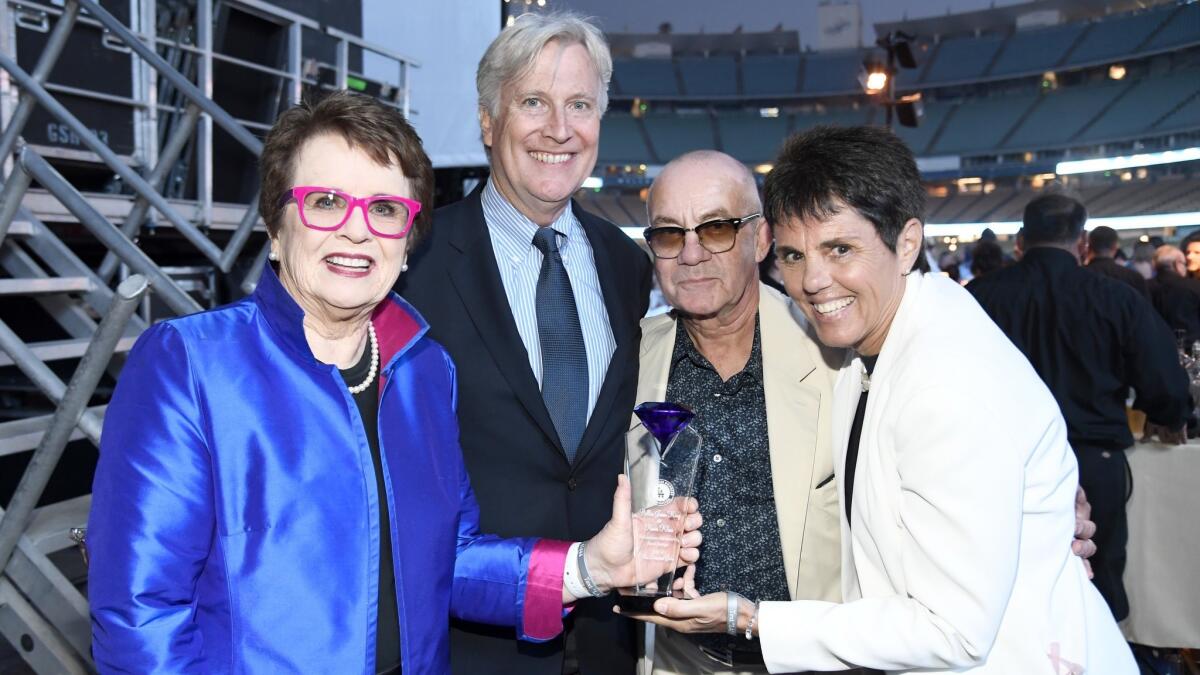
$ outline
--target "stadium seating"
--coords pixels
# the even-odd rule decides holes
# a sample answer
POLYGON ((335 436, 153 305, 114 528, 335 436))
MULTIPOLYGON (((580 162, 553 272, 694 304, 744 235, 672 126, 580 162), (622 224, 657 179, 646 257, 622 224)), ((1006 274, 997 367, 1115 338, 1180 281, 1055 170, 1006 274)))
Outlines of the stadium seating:
POLYGON ((1194 2, 1179 7, 1163 26, 1141 47, 1141 51, 1152 52, 1200 42, 1200 5, 1194 2))
POLYGON ((1200 70, 1191 69, 1158 78, 1149 78, 1138 82, 1127 92, 1101 117, 1084 130, 1075 140, 1089 142, 1133 137, 1145 131, 1147 127, 1180 107, 1187 99, 1195 97, 1200 90, 1200 70))
POLYGON ((946 115, 953 106, 951 104, 934 102, 924 106, 924 114, 918 127, 913 128, 900 126, 895 127, 895 131, 909 146, 917 156, 931 154, 926 152, 930 142, 942 124, 946 115))
POLYGON ((629 115, 609 111, 602 120, 598 157, 600 164, 634 164, 649 163, 653 161, 638 125, 638 121, 629 115))
MULTIPOLYGON (((1200 44, 1200 2, 1178 5, 1170 3, 1145 11, 1054 26, 1021 30, 1011 34, 948 37, 935 45, 918 38, 914 45, 920 67, 914 70, 900 70, 896 86, 906 90, 1034 74, 1069 66, 1100 64, 1122 58, 1200 44)), ((728 55, 635 59, 622 57, 614 62, 615 89, 620 95, 646 97, 805 97, 859 93, 858 76, 863 59, 881 56, 876 48, 815 53, 774 55, 748 54, 739 59, 728 55)))
POLYGON ((687 57, 678 59, 678 64, 683 80, 685 93, 690 96, 729 96, 737 94, 737 64, 732 56, 706 57, 687 57))
POLYGON ((744 93, 747 97, 759 96, 793 96, 798 90, 800 55, 747 55, 742 62, 744 93))
MULTIPOLYGON (((898 72, 898 92, 922 91, 925 113, 918 128, 892 126, 919 157, 1019 155, 1025 152, 1121 143, 1171 135, 1179 142, 1195 144, 1186 137, 1200 128, 1200 2, 1167 2, 1146 10, 1057 25, 975 35, 919 36, 913 44, 920 67, 898 72), (1129 75, 1120 81, 1102 78, 1109 63, 1126 63, 1129 75), (1037 74, 1058 71, 1061 87, 1038 86, 1037 74), (1167 51, 1179 52, 1166 57, 1152 56, 1167 51)), ((618 111, 604 118, 599 155, 602 165, 661 164, 691 149, 721 148, 747 164, 770 163, 788 134, 821 125, 885 124, 886 108, 862 93, 857 79, 863 60, 882 53, 875 47, 822 52, 678 54, 670 58, 617 58, 614 65, 614 97, 618 111), (649 114, 637 120, 622 109, 635 96, 650 100, 649 114), (763 117, 758 111, 763 107, 779 108, 776 117, 763 117)), ((1000 190, 986 194, 964 194, 930 202, 939 219, 978 220, 1021 215, 1009 192, 1000 190)), ((640 219, 640 206, 618 200, 597 207, 611 218, 640 219)), ((1095 191, 1100 209, 1124 193, 1122 184, 1095 191)), ((1161 196, 1143 186, 1141 194, 1177 205, 1186 202, 1186 195, 1166 190, 1161 196)))
POLYGON ((1059 63, 1087 26, 1081 23, 1071 23, 1062 25, 1017 32, 1007 40, 994 65, 988 72, 988 76, 998 76, 1042 72, 1059 63))
POLYGON ((876 112, 880 114, 879 121, 882 122, 884 112, 868 106, 864 106, 857 109, 845 108, 831 109, 819 112, 798 113, 793 116, 793 131, 801 131, 818 125, 846 126, 859 125, 871 123, 876 112))
POLYGON ((1200 129, 1200 94, 1193 94, 1190 98, 1184 101, 1175 111, 1153 126, 1153 132, 1168 132, 1186 129, 1200 129))
POLYGON ((1007 149, 1024 149, 1065 145, 1091 120, 1102 113, 1119 95, 1134 83, 1113 82, 1105 84, 1048 91, 1044 94, 1004 145, 1007 149))
POLYGON ((1067 63, 1073 65, 1100 62, 1138 51, 1138 47, 1167 19, 1174 10, 1172 5, 1140 13, 1109 18, 1093 23, 1077 46, 1070 53, 1067 63))
POLYGON ((616 195, 599 192, 586 192, 581 193, 579 201, 584 205, 585 210, 615 223, 622 223, 625 219, 617 205, 617 199, 616 195))
POLYGON ((679 155, 692 150, 716 148, 712 119, 706 114, 650 114, 643 119, 647 131, 655 154, 659 161, 664 163, 679 155))
POLYGON ((728 152, 741 161, 748 164, 756 164, 772 161, 788 131, 788 121, 786 117, 764 118, 758 115, 746 114, 722 114, 717 117, 717 124, 722 146, 728 152))
POLYGON ((809 54, 804 58, 803 69, 802 91, 807 94, 861 93, 861 87, 857 80, 863 61, 861 51, 848 51, 809 54))
POLYGON ((631 96, 679 96, 679 91, 673 62, 669 59, 615 59, 613 66, 613 79, 619 92, 631 96))
POLYGON ((612 221, 623 226, 632 226, 643 227, 647 226, 646 209, 646 205, 637 195, 631 194, 622 194, 619 199, 617 205, 625 219, 612 221))
POLYGON ((1007 37, 1002 35, 985 35, 978 37, 968 37, 948 38, 939 45, 924 78, 925 83, 942 83, 966 81, 983 77, 1007 37))
POLYGON ((950 117, 928 151, 932 155, 993 152, 1020 118, 1039 99, 1035 93, 1011 96, 1001 96, 964 102, 949 113, 950 117))
POLYGON ((953 208, 948 204, 936 214, 936 222, 988 222, 992 213, 1016 197, 1017 191, 1009 189, 998 189, 986 194, 981 192, 958 195, 953 208))

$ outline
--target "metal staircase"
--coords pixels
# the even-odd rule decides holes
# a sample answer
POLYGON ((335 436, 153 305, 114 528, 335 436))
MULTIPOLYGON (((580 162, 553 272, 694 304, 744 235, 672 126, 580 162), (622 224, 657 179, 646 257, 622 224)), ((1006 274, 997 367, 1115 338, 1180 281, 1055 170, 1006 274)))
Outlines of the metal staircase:
MULTIPOLYGON (((261 153, 260 133, 271 121, 237 119, 212 100, 214 60, 269 73, 279 84, 266 107, 276 112, 298 101, 306 88, 344 88, 351 77, 350 50, 365 50, 395 61, 399 75, 389 101, 408 114, 407 72, 415 61, 258 0, 161 0, 130 0, 131 29, 95 0, 66 0, 55 6, 24 0, 0 0, 0 309, 8 297, 35 303, 52 323, 30 331, 37 319, 0 313, 0 370, 15 368, 25 383, 23 397, 35 394, 53 405, 53 414, 6 414, 0 425, 0 458, 33 452, 10 501, 0 512, 0 633, 28 668, 38 673, 93 673, 87 601, 77 587, 80 565, 65 574, 58 562, 77 546, 90 504, 90 494, 44 505, 43 494, 69 442, 85 440, 98 447, 105 401, 94 394, 105 376, 115 377, 131 345, 155 318, 193 313, 217 302, 217 285, 250 293, 265 262, 267 246, 246 252, 253 239, 262 239, 256 196, 242 204, 213 203, 214 131, 226 134, 253 157, 261 153), (130 52, 135 72, 135 99, 127 102, 135 112, 140 146, 132 157, 119 155, 59 98, 90 94, 48 80, 75 30, 103 30, 105 45, 130 52), (288 40, 284 62, 272 68, 213 51, 215 18, 236 9, 285 27, 288 40), (62 156, 85 157, 112 174, 124 194, 84 194, 54 164, 62 156), (33 111, 44 111, 87 150, 56 153, 22 140, 33 111), (19 65, 13 46, 16 12, 24 22, 46 27, 46 44, 32 70, 19 65), (164 228, 181 238, 170 261, 155 261, 143 238, 164 228), (305 38, 311 34, 335 45, 333 64, 303 59, 305 38), (84 234, 104 252, 98 260, 70 243, 84 234), (54 339, 21 337, 20 332, 59 335, 54 339)), ((100 101, 117 98, 93 91, 100 101)))

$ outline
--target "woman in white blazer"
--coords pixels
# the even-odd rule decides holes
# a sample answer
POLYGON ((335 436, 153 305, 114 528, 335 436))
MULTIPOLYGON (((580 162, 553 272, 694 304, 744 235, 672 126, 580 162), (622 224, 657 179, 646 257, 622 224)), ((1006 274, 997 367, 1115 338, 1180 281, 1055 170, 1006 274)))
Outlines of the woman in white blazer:
POLYGON ((660 623, 684 631, 728 631, 760 639, 769 672, 822 671, 861 667, 892 671, 1081 675, 1134 674, 1138 671, 1112 616, 1069 544, 1074 531, 1077 467, 1056 402, 1027 361, 964 290, 945 277, 912 271, 922 254, 924 193, 913 157, 903 142, 882 128, 818 128, 789 139, 766 183, 764 203, 787 288, 823 344, 846 350, 834 392, 833 443, 842 509, 843 604, 815 601, 752 603, 720 594, 689 600, 659 600, 660 623), (855 462, 847 463, 860 396, 866 396, 855 462))

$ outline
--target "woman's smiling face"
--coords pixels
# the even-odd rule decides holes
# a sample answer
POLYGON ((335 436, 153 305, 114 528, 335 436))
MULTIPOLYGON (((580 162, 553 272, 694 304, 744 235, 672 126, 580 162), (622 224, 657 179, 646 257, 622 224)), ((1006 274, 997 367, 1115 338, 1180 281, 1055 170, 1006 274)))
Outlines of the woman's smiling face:
POLYGON ((904 292, 905 277, 920 250, 921 224, 916 219, 907 222, 898 239, 896 251, 892 251, 880 237, 873 223, 849 206, 843 205, 835 214, 824 220, 794 218, 784 223, 775 224, 776 251, 785 287, 817 331, 819 339, 828 346, 853 349, 863 355, 879 354, 904 292))

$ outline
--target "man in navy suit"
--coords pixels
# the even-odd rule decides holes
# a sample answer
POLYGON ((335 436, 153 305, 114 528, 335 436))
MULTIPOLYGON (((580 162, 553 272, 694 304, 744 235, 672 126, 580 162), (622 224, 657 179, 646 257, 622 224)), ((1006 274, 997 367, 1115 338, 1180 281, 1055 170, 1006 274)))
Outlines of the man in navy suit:
MULTIPOLYGON (((647 307, 652 269, 648 257, 614 225, 581 210, 571 199, 595 166, 601 115, 605 111, 613 61, 598 28, 576 16, 527 14, 501 33, 482 58, 477 75, 481 135, 490 160, 491 176, 464 200, 436 211, 432 233, 416 252, 398 290, 425 315, 433 338, 447 349, 457 367, 457 408, 463 452, 481 510, 481 529, 504 536, 544 536, 581 541, 596 533, 608 518, 616 477, 623 468, 624 434, 635 400, 640 319, 647 307)), ((567 620, 564 637, 544 644, 517 643, 511 630, 456 621, 451 636, 454 673, 610 673, 626 675, 634 670, 634 625, 611 612, 612 600, 598 598, 579 602, 567 620)))

